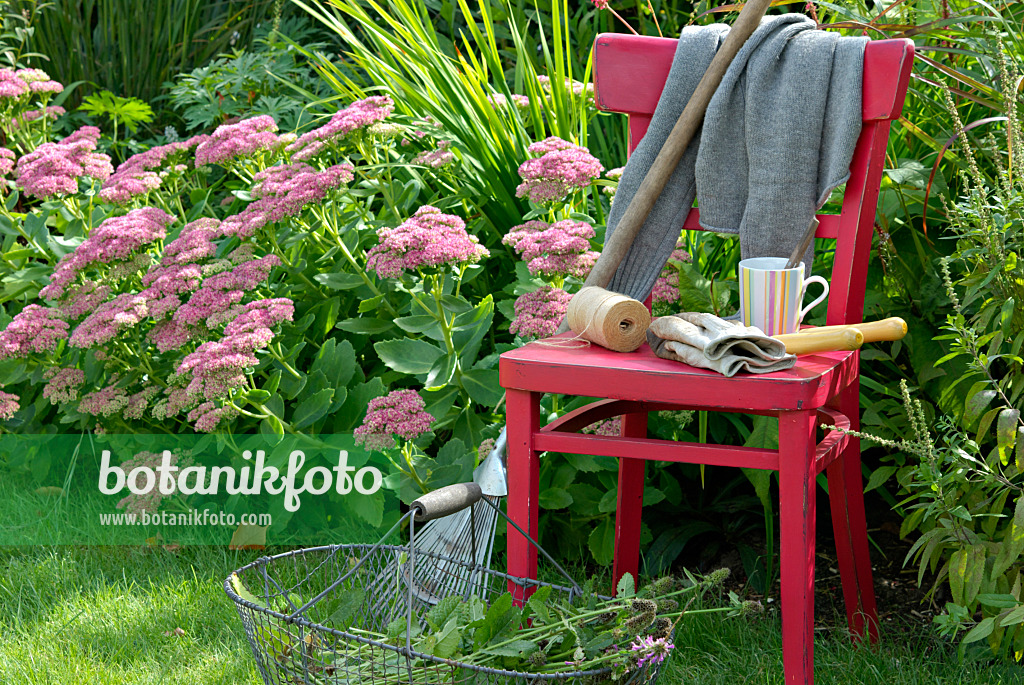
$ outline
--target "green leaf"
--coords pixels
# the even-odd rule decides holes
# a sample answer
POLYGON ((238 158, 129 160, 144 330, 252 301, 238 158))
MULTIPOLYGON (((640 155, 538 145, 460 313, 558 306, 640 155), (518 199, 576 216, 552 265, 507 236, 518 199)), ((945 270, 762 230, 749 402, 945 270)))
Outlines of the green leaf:
POLYGON ((969 644, 983 639, 989 636, 992 632, 995 626, 994 617, 984 619, 972 628, 962 639, 962 644, 969 644))
POLYGON ((599 565, 608 566, 612 562, 614 555, 614 523, 609 517, 600 522, 597 526, 591 533, 588 540, 588 546, 595 560, 599 565))
POLYGON ((964 419, 965 427, 974 426, 979 420, 982 414, 997 394, 995 390, 988 387, 989 383, 982 381, 974 385, 965 402, 964 419))
POLYGON ((442 295, 441 299, 441 303, 444 310, 454 314, 459 314, 471 311, 474 309, 473 305, 463 297, 451 295, 442 295))
POLYGON ((540 493, 538 500, 539 506, 543 509, 552 510, 563 509, 572 505, 573 501, 572 496, 565 490, 558 488, 548 488, 540 493))
POLYGON ((1012 594, 979 594, 977 599, 981 605, 997 608, 1015 608, 1019 606, 1020 602, 1014 598, 1012 594))
POLYGON ((527 640, 516 640, 506 644, 498 646, 482 649, 483 653, 500 656, 519 658, 522 659, 539 650, 539 647, 535 642, 527 640))
POLYGON ((347 290, 355 288, 365 284, 365 281, 359 275, 346 273, 321 273, 313 276, 313 280, 333 290, 347 290))
POLYGON ((485 407, 495 407, 504 395, 504 389, 500 386, 498 371, 493 369, 472 369, 462 373, 460 381, 461 385, 475 402, 485 407))
POLYGON ((301 403, 296 408, 292 416, 291 423, 292 427, 297 430, 308 426, 323 417, 329 409, 334 392, 333 388, 327 388, 318 392, 301 403))
POLYGON ((865 493, 879 487, 887 481, 898 469, 896 466, 882 466, 877 468, 872 472, 864 489, 865 493))
POLYGON ((996 432, 999 457, 1002 464, 1007 466, 1016 443, 1020 413, 1017 409, 1005 408, 1000 413, 997 422, 996 432))
POLYGON ((635 594, 635 581, 632 574, 626 572, 620 579, 616 587, 616 599, 623 599, 631 597, 635 594))
POLYGON ((363 335, 370 335, 382 333, 392 328, 392 321, 374 318, 351 318, 337 323, 335 327, 351 333, 363 335))
POLYGON ((360 302, 357 309, 358 313, 376 312, 380 308, 381 303, 384 299, 384 295, 379 295, 363 300, 360 302))
POLYGON ((427 315, 417 315, 413 316, 400 317, 394 320, 395 324, 404 331, 415 334, 422 334, 434 329, 439 329, 439 323, 433 316, 427 315))
POLYGON ((458 356, 454 354, 444 354, 436 359, 428 372, 424 385, 427 390, 435 390, 447 386, 453 378, 457 365, 458 356))
POLYGON ((438 635, 436 643, 432 651, 433 656, 445 659, 451 658, 457 651, 461 641, 462 635, 457 617, 452 617, 448 622, 442 632, 438 635))
POLYGON ((417 375, 429 372, 435 361, 444 353, 439 348, 424 341, 405 338, 383 341, 374 344, 374 348, 381 360, 390 368, 401 373, 417 375))
POLYGON ((461 599, 457 595, 452 595, 443 598, 433 607, 426 613, 426 620, 433 630, 437 631, 442 629, 457 612, 461 603, 461 599))
POLYGON ((363 604, 365 599, 365 589, 357 587, 338 593, 338 602, 328 619, 328 623, 332 628, 343 631, 348 629, 356 617, 358 611, 363 604))

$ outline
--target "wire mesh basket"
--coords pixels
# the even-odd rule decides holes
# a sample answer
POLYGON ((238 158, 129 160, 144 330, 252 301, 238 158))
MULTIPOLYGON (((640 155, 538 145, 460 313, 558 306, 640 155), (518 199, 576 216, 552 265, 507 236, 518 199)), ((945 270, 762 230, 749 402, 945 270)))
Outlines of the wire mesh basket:
POLYGON ((459 510, 478 501, 497 509, 493 502, 480 498, 478 485, 462 484, 443 488, 420 498, 379 543, 335 545, 298 550, 260 559, 241 568, 225 580, 224 587, 240 615, 261 676, 267 685, 538 685, 560 682, 575 685, 650 685, 656 680, 660 664, 646 664, 613 681, 611 667, 550 673, 533 673, 488 667, 435 656, 418 649, 411 639, 416 628, 425 628, 423 615, 445 597, 478 598, 488 605, 514 587, 521 598, 543 587, 551 587, 549 601, 570 602, 582 598, 583 590, 534 540, 512 523, 568 580, 569 586, 516 577, 446 555, 424 551, 416 548, 415 524, 459 510), (383 544, 404 521, 408 523, 411 538, 408 545, 383 544), (395 625, 404 628, 396 637, 395 625), (394 637, 382 641, 383 633, 394 637))

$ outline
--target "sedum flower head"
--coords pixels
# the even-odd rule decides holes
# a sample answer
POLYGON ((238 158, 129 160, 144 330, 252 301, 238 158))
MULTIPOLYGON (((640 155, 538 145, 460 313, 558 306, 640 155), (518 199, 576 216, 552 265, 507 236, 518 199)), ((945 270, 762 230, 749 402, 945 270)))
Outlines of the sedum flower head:
POLYGON ((519 173, 523 181, 517 188, 516 193, 517 197, 529 196, 530 201, 537 203, 552 202, 564 199, 571 191, 589 186, 591 182, 601 174, 603 167, 597 159, 591 155, 587 149, 555 137, 550 137, 542 141, 530 145, 528 151, 542 155, 526 160, 519 168, 519 173))
POLYGON ((363 444, 368 449, 381 451, 393 447, 395 435, 405 440, 412 440, 429 431, 434 418, 424 410, 424 401, 414 390, 394 390, 387 395, 371 400, 363 423, 354 432, 357 444, 363 444))
POLYGON ((134 155, 118 166, 117 170, 105 181, 100 195, 103 200, 116 204, 126 204, 136 198, 144 196, 160 187, 166 178, 155 170, 162 168, 166 159, 184 151, 190 150, 204 141, 209 140, 211 136, 197 136, 184 141, 176 142, 154 147, 134 155))
POLYGON ((512 333, 524 338, 545 338, 554 334, 564 316, 572 296, 564 290, 545 286, 535 291, 521 295, 514 304, 515 317, 509 329, 512 333))
POLYGON ((531 274, 547 276, 562 276, 571 275, 582 279, 587 275, 599 256, 597 252, 590 250, 589 239, 595 236, 593 228, 588 223, 566 219, 549 225, 544 222, 535 220, 515 227, 503 238, 503 243, 510 245, 527 261, 527 267, 531 274))
POLYGON ((261 115, 240 121, 234 124, 220 125, 209 138, 198 143, 195 154, 195 163, 197 167, 209 164, 222 164, 235 158, 250 156, 260 151, 273 149, 278 142, 276 121, 271 116, 261 115))
POLYGON ((428 205, 422 207, 410 218, 395 228, 384 227, 376 231, 380 242, 367 253, 367 264, 380 278, 398 277, 407 271, 440 266, 475 263, 481 258, 489 255, 489 251, 478 243, 477 238, 468 234, 464 221, 459 217, 442 213, 439 209, 428 205))
POLYGON ((333 142, 355 131, 372 125, 383 120, 390 115, 394 107, 393 101, 388 96, 373 96, 353 103, 333 115, 327 124, 304 134, 284 148, 292 155, 292 161, 305 161, 312 158, 333 142))
POLYGON ((0 391, 0 417, 9 421, 20 408, 20 398, 16 395, 0 391))
POLYGON ((0 359, 27 356, 30 352, 45 353, 54 351, 60 341, 67 338, 69 325, 60 318, 56 310, 31 304, 18 313, 4 331, 0 332, 0 359))
POLYGON ((44 373, 44 377, 48 382, 43 391, 43 397, 47 399, 53 404, 63 404, 75 401, 78 397, 78 389, 85 381, 84 371, 76 368, 51 367, 44 373))
POLYGON ((113 171, 109 156, 95 152, 96 144, 101 133, 97 127, 85 126, 61 141, 45 143, 19 159, 15 171, 15 178, 27 195, 43 199, 57 195, 66 195, 78 192, 78 177, 89 177, 99 180, 107 179, 113 171))

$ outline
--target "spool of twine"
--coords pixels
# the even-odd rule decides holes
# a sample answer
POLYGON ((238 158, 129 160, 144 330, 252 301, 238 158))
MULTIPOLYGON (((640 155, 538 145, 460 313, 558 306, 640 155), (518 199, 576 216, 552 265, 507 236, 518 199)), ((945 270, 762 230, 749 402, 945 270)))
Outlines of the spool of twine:
POLYGON ((570 328, 579 337, 617 352, 630 352, 636 350, 646 339, 646 332, 651 322, 650 313, 642 303, 627 296, 594 286, 586 286, 574 295, 567 308, 566 320, 570 328))

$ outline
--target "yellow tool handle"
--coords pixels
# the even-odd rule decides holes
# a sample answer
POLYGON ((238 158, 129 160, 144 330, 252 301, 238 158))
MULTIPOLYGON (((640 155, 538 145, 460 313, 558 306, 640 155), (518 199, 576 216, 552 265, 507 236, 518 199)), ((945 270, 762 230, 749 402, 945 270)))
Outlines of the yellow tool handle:
POLYGON ((815 328, 816 333, 799 333, 773 336, 785 344, 787 353, 798 355, 817 352, 841 350, 859 350, 866 337, 856 328, 849 326, 827 331, 815 328))
POLYGON ((803 329, 794 335, 817 335, 832 331, 854 328, 860 331, 863 335, 863 342, 867 343, 883 341, 893 341, 902 339, 907 334, 907 323, 899 317, 892 317, 883 320, 861 323, 803 329))

